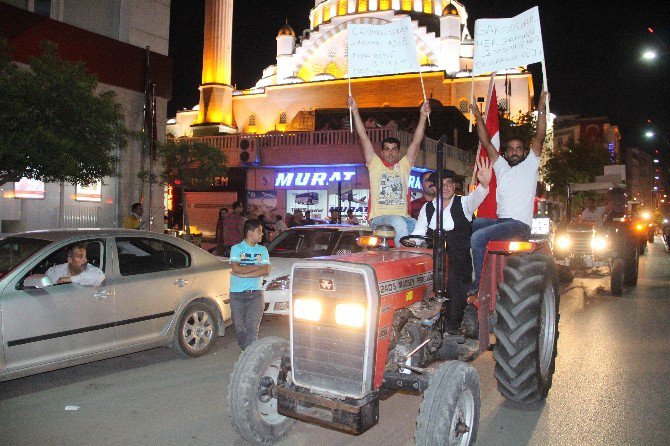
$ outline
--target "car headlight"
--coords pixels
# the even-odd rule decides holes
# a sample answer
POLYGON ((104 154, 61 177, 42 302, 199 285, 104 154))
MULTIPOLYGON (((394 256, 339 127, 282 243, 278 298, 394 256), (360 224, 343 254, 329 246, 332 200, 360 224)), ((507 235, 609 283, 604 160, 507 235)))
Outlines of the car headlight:
POLYGON ((290 276, 286 275, 287 276, 281 276, 274 279, 270 282, 266 288, 266 292, 267 291, 285 290, 289 289, 290 281, 290 276))
POLYGON ((296 299, 293 303, 293 314, 294 318, 299 319, 315 322, 319 321, 321 317, 322 309, 321 302, 317 300, 309 299, 296 299))
POLYGON ((365 308, 362 304, 348 303, 336 304, 335 314, 336 324, 357 328, 363 327, 365 320, 365 308))
POLYGON ((604 250, 607 246, 607 241, 608 240, 603 237, 596 236, 591 239, 591 246, 593 250, 599 251, 604 250))
POLYGON ((565 250, 569 248, 571 243, 569 237, 566 235, 562 235, 557 237, 556 242, 556 246, 558 249, 565 250))

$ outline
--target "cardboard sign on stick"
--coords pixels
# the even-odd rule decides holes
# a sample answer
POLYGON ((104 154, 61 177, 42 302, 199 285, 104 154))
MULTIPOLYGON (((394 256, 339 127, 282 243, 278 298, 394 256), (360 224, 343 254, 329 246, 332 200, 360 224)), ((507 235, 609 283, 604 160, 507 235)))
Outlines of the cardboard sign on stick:
POLYGON ((475 40, 473 74, 476 75, 513 68, 543 61, 544 55, 538 6, 534 7, 514 17, 505 19, 480 19, 475 21, 474 42, 475 40))

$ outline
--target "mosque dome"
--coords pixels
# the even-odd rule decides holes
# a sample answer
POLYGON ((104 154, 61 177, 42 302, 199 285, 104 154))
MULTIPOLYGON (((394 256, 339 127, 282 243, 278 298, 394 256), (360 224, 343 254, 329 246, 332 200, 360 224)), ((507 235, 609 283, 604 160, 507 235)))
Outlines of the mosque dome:
POLYGON ((293 29, 287 24, 289 23, 284 23, 286 24, 282 26, 278 32, 278 37, 281 36, 291 36, 295 37, 295 33, 293 29))
POLYGON ((459 16, 459 14, 457 8, 451 3, 449 3, 444 9, 442 13, 442 16, 459 16))

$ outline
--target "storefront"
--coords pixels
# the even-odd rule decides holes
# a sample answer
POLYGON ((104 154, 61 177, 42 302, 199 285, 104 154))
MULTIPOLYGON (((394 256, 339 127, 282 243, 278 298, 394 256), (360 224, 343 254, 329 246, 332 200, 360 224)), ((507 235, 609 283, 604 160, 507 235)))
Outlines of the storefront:
MULTIPOLYGON (((247 194, 250 213, 254 214, 253 210, 260 211, 268 217, 280 214, 292 213, 297 210, 304 211, 310 210, 312 219, 328 220, 330 211, 339 209, 343 217, 350 208, 359 222, 364 223, 367 219, 370 189, 368 171, 366 167, 361 165, 333 165, 329 166, 285 166, 273 168, 256 168, 249 170, 247 178, 247 194)), ((426 169, 412 169, 409 185, 413 196, 421 196, 420 176, 426 169)))

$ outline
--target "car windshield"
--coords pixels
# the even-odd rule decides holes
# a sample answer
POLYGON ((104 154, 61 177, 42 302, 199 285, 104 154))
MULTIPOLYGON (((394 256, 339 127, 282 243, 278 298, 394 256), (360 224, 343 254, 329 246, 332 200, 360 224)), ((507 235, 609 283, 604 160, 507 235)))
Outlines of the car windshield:
POLYGON ((330 255, 334 249, 337 239, 338 233, 337 229, 327 228, 321 229, 307 229, 303 230, 299 229, 284 231, 268 245, 268 249, 270 257, 299 258, 306 258, 320 256, 330 255))
POLYGON ((0 240, 0 278, 4 276, 11 271, 18 265, 38 251, 51 243, 50 241, 41 239, 21 237, 9 237, 4 239, 0 240))

